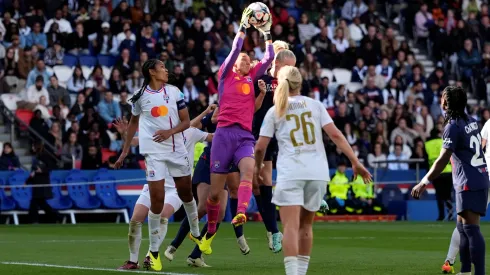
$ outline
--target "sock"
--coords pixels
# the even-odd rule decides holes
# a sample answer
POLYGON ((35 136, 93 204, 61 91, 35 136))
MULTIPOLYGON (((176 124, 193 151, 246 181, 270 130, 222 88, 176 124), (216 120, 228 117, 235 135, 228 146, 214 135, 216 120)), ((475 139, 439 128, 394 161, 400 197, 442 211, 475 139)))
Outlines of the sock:
POLYGON ((276 206, 271 202, 272 198, 272 186, 260 186, 260 189, 262 202, 265 218, 263 215, 264 222, 266 225, 267 230, 273 234, 278 233, 279 231, 277 226, 276 211, 276 206))
MULTIPOLYGON (((232 216, 236 215, 238 202, 238 199, 232 198, 230 198, 230 208, 232 216)), ((236 238, 240 238, 243 234, 243 226, 241 225, 237 227, 234 227, 233 226, 236 237, 236 238)))
MULTIPOLYGON (((150 209, 148 216, 149 237, 150 243, 150 252, 154 253, 158 253, 159 249, 159 244, 161 243, 160 238, 160 224, 161 218, 160 213, 156 214, 154 214, 150 209)), ((158 254, 153 254, 154 257, 158 254)))
POLYGON ((464 230, 463 224, 458 222, 457 225, 457 229, 460 235, 460 253, 461 269, 461 273, 467 272, 471 272, 471 257, 469 244, 469 240, 464 230))
POLYGON ((212 203, 208 198, 207 203, 207 207, 208 223, 207 230, 210 235, 211 235, 215 234, 219 216, 220 209, 220 205, 219 201, 212 203))
POLYGON ((241 181, 238 190, 238 201, 237 214, 240 213, 245 214, 248 207, 249 203, 252 193, 252 183, 249 181, 241 181))
POLYGON ((166 236, 168 228, 168 219, 166 218, 162 218, 160 222, 160 237, 159 242, 160 240, 159 247, 159 249, 161 245, 166 236))
POLYGON ((142 222, 130 221, 129 226, 128 240, 129 246, 130 256, 129 261, 136 263, 138 262, 140 243, 141 245, 142 233, 142 222))
POLYGON ((298 261, 297 257, 293 256, 289 256, 284 258, 284 263, 285 267, 286 275, 298 275, 298 261))
POLYGON ((199 237, 200 235, 199 223, 196 200, 195 202, 194 198, 192 201, 188 202, 183 202, 183 205, 188 218, 191 234, 195 237, 199 237))
POLYGON ((176 236, 171 243, 172 246, 176 248, 178 248, 182 243, 187 236, 190 230, 190 226, 186 215, 182 221, 176 236))
POLYGON ((455 228, 452 234, 451 240, 446 260, 450 262, 450 264, 454 264, 456 259, 457 254, 459 253, 460 239, 460 233, 459 233, 457 228, 455 228))
MULTIPOLYGON (((193 250, 189 256, 190 258, 195 259, 200 258, 202 256, 202 252, 200 251, 199 246, 196 245, 193 250)), ((206 223, 206 224, 201 231, 201 236, 203 236, 207 233, 208 223, 206 223)), ((217 231, 219 228, 220 223, 217 223, 216 228, 217 231)))
POLYGON ((298 263, 297 261, 298 269, 297 267, 298 273, 296 274, 301 275, 306 275, 308 268, 310 257, 311 256, 306 256, 298 255, 297 257, 298 263))
POLYGON ((257 207, 262 218, 264 225, 266 228, 267 232, 270 232, 268 225, 267 221, 266 223, 267 218, 267 214, 265 213, 263 205, 262 200, 261 194, 257 195, 254 195, 255 200, 257 205, 257 207))
POLYGON ((471 257, 471 261, 473 264, 475 269, 474 275, 485 275, 485 241, 481 233, 479 225, 464 224, 463 227, 464 231, 468 237, 469 243, 469 248, 471 257))

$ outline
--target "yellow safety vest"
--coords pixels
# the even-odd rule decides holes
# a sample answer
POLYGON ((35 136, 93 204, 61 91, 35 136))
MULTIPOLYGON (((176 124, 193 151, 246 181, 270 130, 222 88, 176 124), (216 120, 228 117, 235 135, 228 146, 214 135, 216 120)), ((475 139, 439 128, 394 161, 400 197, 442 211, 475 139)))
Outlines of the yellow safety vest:
POLYGON ((331 196, 332 197, 334 197, 346 200, 347 198, 348 191, 350 187, 349 182, 349 180, 346 175, 337 171, 329 183, 328 185, 331 196))
POLYGON ((364 198, 369 199, 374 198, 374 186, 373 182, 371 182, 367 184, 365 184, 363 178, 359 176, 357 178, 351 182, 351 187, 352 185, 353 192, 356 198, 364 198))
MULTIPOLYGON (((425 142, 425 149, 428 156, 429 167, 431 167, 437 158, 439 157, 441 149, 442 149, 443 141, 441 138, 436 138, 425 142)), ((450 163, 448 163, 442 173, 450 173, 452 172, 452 168, 450 163)))
POLYGON ((200 157, 203 152, 205 147, 207 147, 202 143, 196 143, 194 153, 194 169, 200 157))

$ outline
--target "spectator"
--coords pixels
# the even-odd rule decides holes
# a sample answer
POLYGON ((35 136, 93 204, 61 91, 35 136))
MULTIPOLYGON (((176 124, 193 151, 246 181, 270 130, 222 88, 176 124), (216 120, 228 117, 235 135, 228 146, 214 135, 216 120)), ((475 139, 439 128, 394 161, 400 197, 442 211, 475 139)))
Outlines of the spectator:
POLYGON ((68 37, 68 42, 69 40, 71 42, 66 44, 65 46, 70 54, 77 55, 89 54, 89 46, 88 37, 84 30, 84 27, 82 23, 77 23, 76 26, 75 32, 71 33, 68 37))
POLYGON ((382 149, 382 145, 380 143, 376 143, 373 148, 373 152, 368 154, 367 158, 368 164, 369 167, 374 168, 383 168, 387 167, 387 163, 376 163, 374 162, 380 161, 382 162, 387 160, 387 156, 383 153, 382 149))
POLYGON ((156 56, 156 39, 152 36, 153 32, 151 25, 146 25, 148 26, 143 27, 142 34, 140 42, 140 49, 148 54, 149 58, 155 58, 156 56))
POLYGON ((38 109, 34 111, 33 117, 29 123, 29 127, 33 129, 36 133, 40 134, 43 137, 47 137, 47 136, 49 129, 45 119, 42 116, 42 112, 38 109))
POLYGON ((403 161, 408 160, 408 157, 403 154, 402 153, 402 146, 398 144, 393 147, 395 147, 394 152, 389 154, 387 158, 387 161, 395 161, 393 162, 388 163, 388 169, 391 170, 406 170, 410 169, 408 163, 398 162, 399 161, 403 161))
POLYGON ((362 58, 358 57, 356 61, 356 65, 353 67, 351 77, 351 82, 357 82, 362 83, 367 73, 367 66, 364 65, 364 61, 362 58))
POLYGON ((363 95, 366 100, 373 100, 379 104, 383 104, 383 99, 381 89, 375 85, 375 78, 371 76, 367 76, 367 83, 365 87, 361 90, 361 94, 363 95))
POLYGON ((97 34, 97 38, 91 41, 94 49, 94 52, 98 54, 107 55, 111 54, 116 56, 117 52, 117 40, 116 36, 113 35, 110 29, 110 24, 107 22, 103 22, 101 25, 101 29, 97 34))
POLYGON ((398 84, 398 80, 395 78, 391 78, 387 86, 383 91, 383 102, 387 104, 390 97, 394 99, 397 104, 401 104, 401 105, 405 104, 405 100, 404 91, 400 88, 398 84))
POLYGON ((18 156, 16 155, 12 146, 10 142, 5 142, 3 145, 3 149, 2 153, 0 157, 0 171, 8 171, 17 170, 21 168, 21 165, 18 156))
POLYGON ((393 59, 395 52, 398 50, 399 46, 398 42, 396 39, 393 28, 389 27, 391 28, 387 28, 385 32, 384 37, 381 42, 381 50, 382 55, 386 57, 390 60, 393 59))
POLYGON ((37 60, 36 65, 36 67, 30 71, 27 77, 27 81, 26 86, 28 88, 32 86, 37 81, 37 77, 40 76, 42 77, 44 87, 48 87, 47 86, 49 82, 49 79, 52 74, 52 73, 47 71, 43 60, 37 60))
POLYGON ((102 167, 102 157, 100 152, 97 146, 95 145, 89 145, 87 149, 86 153, 83 154, 81 168, 83 170, 96 170, 102 167))
POLYGON ((300 22, 298 25, 298 29, 299 39, 302 44, 304 44, 306 40, 311 40, 318 32, 318 30, 313 23, 310 22, 307 14, 303 13, 300 18, 300 22))
POLYGON ((334 38, 333 38, 332 42, 336 47, 337 51, 342 54, 343 53, 344 53, 349 46, 349 43, 345 37, 344 39, 344 30, 340 27, 336 29, 334 38))
POLYGON ((51 25, 55 23, 59 26, 59 29, 60 33, 65 33, 69 34, 73 32, 70 22, 66 20, 66 19, 62 17, 62 11, 61 9, 57 9, 55 14, 55 18, 48 20, 44 26, 44 33, 48 33, 51 29, 51 25))
POLYGON ((4 61, 5 62, 4 69, 5 73, 4 74, 4 79, 8 86, 9 92, 13 93, 17 93, 26 86, 26 81, 21 78, 19 63, 15 61, 15 51, 13 48, 9 48, 6 52, 6 55, 4 61))
POLYGON ((376 66, 372 65, 369 65, 366 75, 366 77, 364 77, 363 84, 365 86, 367 86, 369 77, 370 78, 373 78, 375 86, 381 89, 385 88, 386 84, 385 77, 384 77, 376 72, 376 66))
POLYGON ((367 31, 364 24, 361 25, 361 21, 359 17, 355 17, 349 27, 350 38, 354 41, 356 46, 359 46, 363 38, 367 33, 367 31))
POLYGON ((191 116, 191 117, 195 117, 202 113, 202 112, 208 108, 209 104, 209 99, 207 95, 203 92, 199 92, 197 99, 193 100, 189 102, 189 112, 191 116))
POLYGON ((427 106, 422 106, 421 109, 420 113, 416 115, 416 123, 421 125, 423 129, 423 131, 426 137, 429 137, 434 127, 434 123, 432 117, 429 112, 429 110, 427 106))
POLYGON ((121 117, 121 110, 118 103, 117 102, 113 100, 113 96, 112 92, 108 91, 105 94, 104 99, 99 102, 98 107, 99 112, 101 117, 107 124, 111 123, 116 119, 121 117))
POLYGON ((191 77, 187 77, 184 85, 182 88, 182 92, 184 93, 184 98, 187 103, 188 103, 195 100, 199 97, 199 92, 194 84, 193 80, 191 77))
POLYGON ((428 38, 429 36, 429 30, 434 24, 434 22, 432 18, 432 14, 428 12, 428 7, 427 3, 422 3, 420 7, 420 10, 416 13, 415 18, 416 30, 416 34, 418 38, 428 38))
MULTIPOLYGON (((365 35, 363 39, 361 41, 361 48, 366 48, 366 44, 371 44, 371 47, 376 57, 377 56, 381 56, 381 41, 377 38, 376 33, 376 27, 372 25, 371 24, 368 28, 367 35, 365 35)), ((372 64, 367 64, 370 65, 372 64)))
POLYGON ((415 131, 414 130, 407 127, 407 123, 405 119, 401 118, 398 122, 398 127, 397 127, 391 132, 391 136, 390 139, 392 143, 395 142, 395 138, 396 136, 400 136, 402 137, 404 141, 406 141, 409 146, 413 146, 413 142, 415 138, 419 136, 419 134, 415 131))
POLYGON ((80 65, 77 65, 74 70, 73 73, 72 77, 68 80, 67 85, 67 89, 70 93, 77 94, 83 91, 85 87, 86 81, 83 75, 83 73, 82 69, 80 65))
POLYGON ((344 135, 345 135, 347 140, 349 144, 356 144, 358 139, 358 134, 352 130, 352 125, 349 123, 345 123, 344 126, 344 135))
POLYGON ((33 31, 26 35, 21 35, 21 39, 20 46, 22 48, 36 46, 42 53, 48 46, 46 34, 42 33, 41 30, 41 24, 37 22, 37 23, 34 24, 33 31))
POLYGON ((473 71, 476 66, 481 64, 482 59, 480 54, 477 49, 473 48, 473 42, 469 39, 464 40, 464 49, 459 52, 458 57, 458 63, 460 68, 460 72, 462 76, 465 80, 470 80, 473 76, 473 71))
MULTIPOLYGON (((345 130, 344 130, 346 125, 353 122, 347 114, 347 106, 345 102, 339 102, 335 116, 334 124, 336 125, 338 129, 339 129, 346 134, 345 130)), ((349 126, 349 131, 350 129, 350 124, 349 126)))
POLYGON ((389 60, 387 57, 383 57, 381 63, 382 64, 377 65, 375 69, 376 75, 381 75, 384 79, 385 83, 389 83, 393 75, 393 69, 389 64, 389 60))
POLYGON ((127 90, 126 86, 126 82, 123 79, 123 75, 122 77, 121 73, 118 68, 114 67, 111 73, 111 75, 108 81, 108 87, 111 92, 115 94, 119 94, 123 91, 127 90))
POLYGON ((58 78, 54 75, 50 77, 50 85, 49 85, 47 90, 49 95, 49 100, 51 108, 52 107, 62 102, 64 106, 65 105, 71 106, 71 101, 70 96, 67 90, 59 85, 58 80, 58 78))
MULTIPOLYGON (((102 92, 106 90, 106 81, 104 76, 102 67, 99 65, 94 68, 89 80, 91 80, 91 85, 88 85, 89 86, 93 86, 89 88, 93 88, 98 91, 102 92)), ((85 85, 87 89, 88 87, 87 87, 88 81, 87 81, 85 85)), ((87 93, 86 94, 88 97, 87 93)))
POLYGON ((121 55, 119 59, 116 63, 114 67, 118 69, 124 79, 127 79, 134 70, 134 65, 132 61, 131 63, 131 59, 129 50, 125 49, 121 50, 121 55))
POLYGON ((81 161, 83 157, 83 151, 82 147, 78 142, 78 138, 77 133, 73 132, 72 131, 69 135, 68 142, 63 145, 62 151, 62 155, 66 157, 66 156, 70 156, 70 160, 72 155, 76 159, 74 160, 81 161))
POLYGON ((53 46, 47 49, 44 54, 44 61, 46 65, 51 66, 62 65, 63 63, 63 59, 65 54, 64 50, 61 45, 60 41, 53 41, 53 46))
POLYGON ((129 78, 126 82, 126 86, 128 91, 128 93, 133 94, 142 88, 143 80, 143 79, 140 75, 139 71, 135 69, 129 78))
POLYGON ((110 19, 110 15, 107 8, 105 6, 101 5, 101 0, 94 0, 93 3, 93 5, 89 6, 89 13, 93 13, 91 12, 95 10, 99 15, 100 19, 104 22, 108 22, 110 19))
POLYGON ((120 95, 120 99, 119 104, 122 116, 127 118, 126 119, 129 121, 131 116, 131 113, 132 105, 128 103, 128 94, 126 91, 122 91, 120 95))
POLYGON ((342 17, 350 22, 354 20, 353 19, 357 17, 361 17, 363 14, 367 12, 368 8, 364 3, 362 0, 349 0, 343 5, 342 10, 342 17))
POLYGON ((65 42, 65 34, 62 34, 59 29, 59 25, 57 23, 53 23, 50 28, 49 32, 46 34, 48 45, 48 47, 53 47, 55 41, 59 41, 61 46, 63 47, 65 42))
POLYGON ((43 77, 38 75, 35 81, 35 84, 30 86, 27 90, 24 100, 18 102, 17 104, 19 108, 25 108, 23 109, 33 110, 37 109, 41 110, 45 119, 47 119, 50 117, 48 109, 45 107, 49 106, 49 94, 47 90, 43 86, 43 77))
MULTIPOLYGON (((415 145, 414 151, 412 155, 411 154, 411 159, 422 159, 422 162, 418 164, 419 169, 425 169, 423 170, 429 169, 428 163, 428 159, 427 154, 424 147, 424 142, 420 139, 418 139, 415 145)), ((417 163, 411 163, 409 166, 410 169, 417 169, 417 163)))

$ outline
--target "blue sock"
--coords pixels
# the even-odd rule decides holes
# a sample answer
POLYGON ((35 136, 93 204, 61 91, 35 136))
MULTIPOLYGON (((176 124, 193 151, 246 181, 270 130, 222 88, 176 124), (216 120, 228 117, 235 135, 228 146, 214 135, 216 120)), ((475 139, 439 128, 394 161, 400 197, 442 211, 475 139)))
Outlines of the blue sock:
MULTIPOLYGON (((237 212, 238 200, 239 199, 234 198, 230 198, 230 210, 233 217, 235 216, 237 212)), ((243 234, 243 225, 236 227, 233 226, 236 237, 237 238, 241 237, 243 234)))
POLYGON ((471 256, 471 262, 473 263, 475 270, 474 275, 485 275, 485 241, 481 233, 479 225, 464 224, 463 227, 469 241, 469 249, 471 256))
POLYGON ((279 231, 277 226, 276 211, 276 206, 271 202, 272 198, 272 186, 260 186, 260 189, 264 215, 263 218, 264 222, 266 225, 267 230, 273 234, 278 233, 279 231))
POLYGON ((466 233, 465 232, 463 224, 458 222, 457 225, 457 229, 460 234, 460 251, 461 271, 462 273, 467 272, 471 272, 471 262, 470 245, 468 237, 466 233))
POLYGON ((181 223, 180 227, 176 236, 172 242, 171 241, 171 245, 177 248, 180 246, 187 236, 190 231, 190 227, 187 216, 185 216, 181 223))
MULTIPOLYGON (((193 250, 189 256, 190 258, 195 259, 200 258, 202 255, 202 253, 197 245, 196 245, 193 250)), ((204 236, 207 232, 207 227, 208 223, 206 223, 201 231, 201 236, 204 236)), ((216 230, 218 230, 220 223, 217 223, 216 228, 216 230)))

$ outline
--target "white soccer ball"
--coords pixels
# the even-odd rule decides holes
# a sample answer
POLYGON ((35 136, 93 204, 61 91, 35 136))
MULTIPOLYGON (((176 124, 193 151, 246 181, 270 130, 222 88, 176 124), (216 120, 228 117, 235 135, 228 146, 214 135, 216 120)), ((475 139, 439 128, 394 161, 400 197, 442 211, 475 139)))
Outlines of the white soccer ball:
POLYGON ((263 3, 259 2, 255 2, 251 4, 247 7, 249 8, 253 11, 249 19, 249 24, 254 26, 255 27, 263 26, 267 23, 271 16, 269 8, 263 3))

